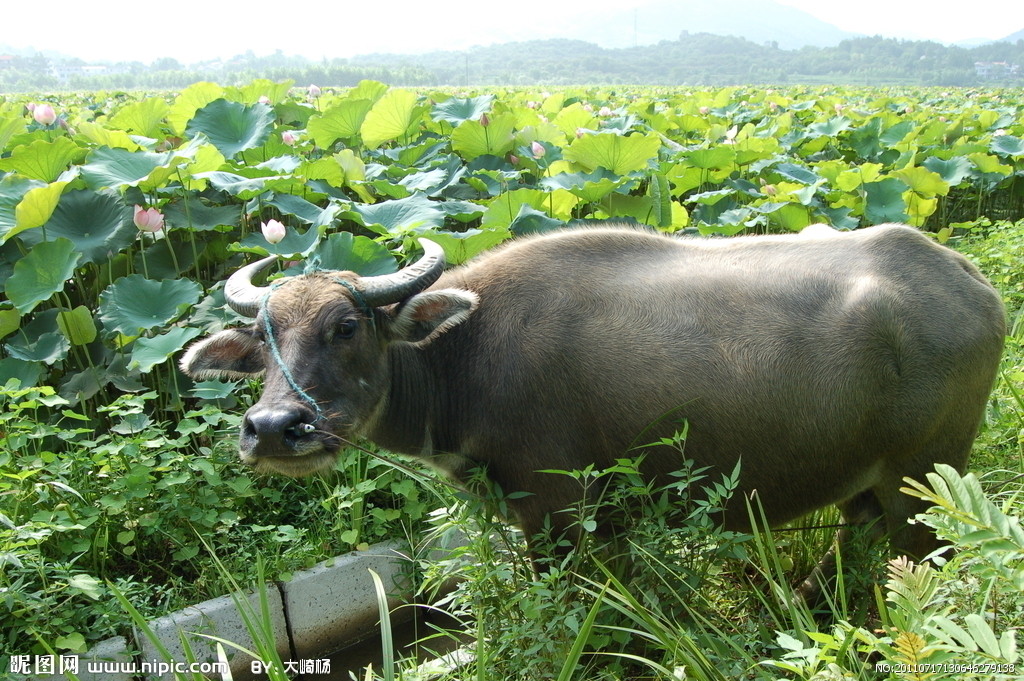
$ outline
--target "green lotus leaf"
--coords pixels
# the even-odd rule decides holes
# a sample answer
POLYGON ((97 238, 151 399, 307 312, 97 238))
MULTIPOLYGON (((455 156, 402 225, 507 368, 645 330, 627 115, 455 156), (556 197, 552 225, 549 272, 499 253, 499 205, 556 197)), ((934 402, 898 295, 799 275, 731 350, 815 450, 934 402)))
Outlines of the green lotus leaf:
POLYGON ((565 227, 563 222, 550 217, 545 213, 534 208, 525 203, 509 227, 509 231, 516 236, 548 232, 565 227))
POLYGON ((264 205, 270 205, 279 210, 282 214, 294 216, 304 223, 309 224, 318 223, 323 212, 322 208, 298 196, 287 194, 275 194, 268 200, 264 201, 264 205))
POLYGON ((52 216, 68 183, 64 181, 59 181, 44 186, 30 189, 16 207, 15 212, 16 225, 4 237, 8 239, 26 230, 42 226, 47 223, 52 216))
POLYGON ((12 235, 8 233, 17 226, 16 207, 30 190, 49 186, 41 181, 24 178, 12 174, 0 178, 0 244, 12 235))
POLYGON ((462 232, 440 231, 428 231, 419 235, 434 241, 444 249, 447 262, 453 265, 461 264, 478 254, 496 246, 511 237, 511 232, 506 228, 493 228, 489 229, 470 229, 462 232))
POLYGON ((223 99, 216 99, 197 111, 186 127, 186 135, 193 137, 201 132, 227 158, 232 158, 242 151, 263 145, 267 140, 274 126, 275 116, 272 108, 263 104, 245 105, 223 99))
POLYGON ((243 239, 238 246, 233 246, 232 250, 251 253, 277 255, 283 257, 302 257, 309 253, 319 242, 323 228, 318 226, 312 226, 304 232, 299 232, 292 227, 288 227, 284 238, 277 244, 270 244, 259 230, 252 232, 243 239))
POLYGON ((185 279, 163 280, 152 280, 138 274, 118 278, 100 294, 99 316, 106 331, 122 333, 127 336, 135 336, 147 330, 163 326, 175 320, 191 306, 198 302, 202 291, 198 283, 185 279))
POLYGON ((135 187, 148 178, 155 169, 169 163, 172 155, 168 153, 134 152, 119 148, 101 147, 89 154, 88 163, 81 166, 81 173, 88 187, 95 190, 106 188, 120 189, 127 186, 135 187))
POLYGON ((371 276, 395 272, 398 268, 396 261, 387 248, 367 237, 354 235, 347 232, 339 232, 331 235, 319 244, 317 248, 309 255, 307 268, 314 270, 332 270, 351 271, 364 276, 371 276))
POLYGON ((451 135, 451 148, 466 160, 472 160, 480 156, 502 156, 512 150, 515 145, 514 131, 517 122, 515 114, 508 113, 492 116, 485 127, 481 121, 467 120, 454 129, 451 135))
POLYGON ((40 362, 51 364, 65 359, 70 349, 70 342, 60 331, 56 321, 58 309, 50 309, 35 315, 33 320, 23 327, 20 332, 10 338, 4 349, 9 356, 28 362, 40 362))
POLYGON ((109 118, 109 124, 121 130, 152 138, 162 137, 162 125, 165 118, 170 113, 170 107, 162 97, 145 97, 138 101, 125 105, 109 118))
POLYGON ((893 177, 889 177, 878 181, 863 184, 866 196, 865 215, 870 223, 877 224, 892 222, 906 222, 909 218, 906 212, 907 206, 902 194, 909 188, 902 180, 893 177))
POLYGON ((223 88, 216 84, 208 82, 199 82, 189 86, 176 95, 170 111, 167 116, 167 120, 175 134, 184 135, 188 123, 199 109, 223 96, 223 88))
POLYGON ((359 81, 358 85, 347 93, 347 99, 366 99, 375 102, 381 99, 389 91, 389 86, 380 82, 367 79, 359 81))
POLYGON ((435 203, 421 194, 416 194, 407 198, 382 202, 371 205, 353 205, 352 211, 365 226, 383 235, 401 234, 415 228, 439 228, 444 222, 444 213, 435 203))
POLYGON ((26 128, 25 119, 20 116, 12 116, 8 117, 0 117, 0 153, 5 150, 10 139, 16 135, 25 132, 26 128))
POLYGON ((17 310, 11 309, 0 309, 0 338, 3 338, 19 328, 21 321, 21 316, 17 310))
POLYGON ((683 154, 689 164, 694 167, 706 170, 718 170, 730 168, 735 164, 736 153, 732 148, 725 146, 718 146, 710 148, 694 150, 683 154))
POLYGON ((176 279, 180 275, 194 266, 196 252, 188 241, 176 241, 172 239, 162 238, 141 250, 136 252, 133 259, 134 271, 143 273, 148 279, 176 279))
POLYGON ((51 217, 41 229, 32 229, 21 233, 20 239, 32 244, 39 243, 45 235, 47 240, 62 238, 70 240, 74 245, 74 249, 82 254, 82 263, 103 263, 124 249, 136 238, 138 231, 133 222, 133 211, 116 192, 109 190, 97 192, 89 190, 74 190, 63 194, 51 217))
POLYGON ((1001 135, 993 139, 990 147, 993 152, 1001 156, 1009 156, 1014 158, 1018 158, 1024 156, 1024 142, 1021 138, 1010 135, 1001 135))
POLYGON ((821 176, 812 170, 807 168, 790 163, 781 163, 773 167, 775 171, 784 178, 805 185, 812 185, 822 180, 821 176))
POLYGON ((198 195, 193 194, 183 199, 174 199, 164 207, 165 222, 174 228, 198 231, 210 231, 222 227, 238 227, 241 215, 241 209, 236 205, 209 205, 199 200, 198 195))
POLYGON ((66 137, 61 136, 52 141, 44 140, 36 140, 28 145, 16 147, 9 158, 0 159, 0 170, 15 172, 25 177, 49 183, 57 179, 73 162, 85 155, 85 150, 66 137))
POLYGON ((924 197, 944 196, 948 194, 950 186, 940 175, 925 167, 908 167, 892 173, 892 175, 906 183, 911 190, 924 197))
POLYGON ((969 177, 973 166, 969 159, 963 156, 955 156, 948 159, 942 159, 938 157, 929 157, 922 162, 922 166, 937 174, 951 187, 958 186, 965 178, 969 177))
POLYGON ((225 88, 229 99, 246 104, 257 103, 261 97, 266 97, 273 105, 286 99, 290 89, 294 86, 295 80, 287 80, 279 82, 275 82, 268 79, 256 79, 243 86, 225 88))
POLYGON ((0 359, 0 386, 5 385, 12 379, 16 379, 21 387, 32 387, 37 385, 44 371, 43 363, 22 360, 12 357, 0 359))
POLYGON ((471 120, 479 121, 482 115, 491 110, 495 99, 495 95, 482 95, 471 98, 464 98, 452 97, 442 102, 435 104, 431 112, 431 118, 436 121, 445 121, 456 127, 463 122, 471 120))
POLYGON ((77 263, 81 256, 74 243, 66 239, 60 238, 36 244, 27 255, 14 264, 13 273, 6 282, 5 289, 8 298, 22 315, 28 314, 41 302, 50 298, 53 294, 63 290, 66 281, 72 277, 77 263))
POLYGON ((187 328, 175 327, 166 333, 150 338, 140 338, 134 342, 128 367, 129 370, 137 370, 143 373, 148 373, 156 366, 163 363, 172 355, 180 351, 188 342, 202 333, 200 329, 191 327, 187 328))
POLYGON ((366 99, 347 99, 328 109, 323 114, 311 116, 307 124, 307 131, 318 147, 328 148, 338 139, 350 140, 358 135, 366 115, 374 105, 373 101, 366 99))
POLYGON ((84 306, 79 306, 71 310, 61 310, 57 316, 57 325, 62 334, 68 339, 71 344, 76 346, 88 344, 95 340, 97 335, 97 329, 90 310, 84 306))
POLYGON ((613 191, 630 181, 629 177, 620 176, 606 169, 600 168, 591 173, 561 173, 541 179, 539 185, 547 189, 565 189, 587 202, 595 202, 599 201, 613 191))
POLYGON ((661 146, 661 139, 654 135, 635 135, 625 136, 609 133, 603 134, 588 134, 575 140, 563 153, 565 158, 581 165, 588 170, 604 168, 618 175, 622 175, 647 169, 652 161, 656 159, 661 146))
POLYGON ((418 96, 410 90, 391 89, 377 101, 367 113, 360 127, 360 134, 366 147, 372 149, 378 147, 385 142, 404 137, 420 113, 417 104, 418 96))

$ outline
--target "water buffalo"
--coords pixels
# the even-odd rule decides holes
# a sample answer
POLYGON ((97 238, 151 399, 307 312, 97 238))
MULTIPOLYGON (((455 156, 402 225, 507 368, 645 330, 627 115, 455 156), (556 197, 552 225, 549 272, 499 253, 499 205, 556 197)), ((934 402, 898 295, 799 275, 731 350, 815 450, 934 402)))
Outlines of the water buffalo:
MULTIPOLYGON (((359 437, 428 462, 459 482, 480 465, 505 492, 527 492, 509 504, 528 537, 548 522, 565 530, 582 488, 573 478, 540 471, 607 467, 688 423, 685 453, 696 465, 728 474, 741 458, 740 486, 744 497, 756 492, 770 523, 782 523, 832 503, 849 519, 863 522, 881 517, 897 551, 920 557, 935 545, 925 527, 906 523, 922 507, 899 490, 904 476, 920 479, 940 461, 963 471, 997 370, 1006 329, 1001 298, 969 261, 908 226, 884 225, 845 234, 820 226, 794 236, 755 236, 726 239, 675 238, 623 226, 571 229, 516 240, 444 273, 443 251, 425 239, 423 258, 395 274, 364 278, 350 272, 315 272, 256 288, 251 278, 272 263, 272 257, 238 270, 226 285, 227 300, 238 312, 256 319, 252 327, 223 331, 189 348, 181 367, 193 377, 265 375, 263 396, 245 414, 239 445, 243 462, 289 475, 303 475, 331 466, 341 449, 339 438, 359 437)), ((643 473, 663 479, 681 463, 677 450, 644 448, 643 473)), ((725 518, 726 527, 745 528, 748 515, 737 495, 725 518)))

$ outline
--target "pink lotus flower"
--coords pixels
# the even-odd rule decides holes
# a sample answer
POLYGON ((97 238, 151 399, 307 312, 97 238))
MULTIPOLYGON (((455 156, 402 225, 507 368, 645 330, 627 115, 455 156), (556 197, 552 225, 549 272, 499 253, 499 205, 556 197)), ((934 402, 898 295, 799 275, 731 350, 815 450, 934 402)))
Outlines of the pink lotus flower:
POLYGON ((488 127, 490 123, 490 120, 486 113, 485 113, 480 116, 479 122, 482 127, 488 127))
POLYGON ((286 130, 281 133, 281 138, 283 143, 288 146, 294 146, 298 140, 298 136, 294 132, 289 130, 286 130))
POLYGON ((603 117, 607 117, 612 116, 613 112, 611 108, 607 106, 604 106, 599 110, 598 115, 603 117))
POLYGON ((313 98, 319 97, 321 95, 322 89, 314 84, 310 84, 307 89, 309 96, 313 98))
POLYGON ((42 104, 37 104, 33 110, 33 117, 40 125, 48 126, 52 124, 56 121, 57 117, 56 113, 51 105, 44 103, 42 104))
POLYGON ((268 105, 272 102, 271 101, 269 97, 265 95, 263 95, 258 98, 258 103, 268 105))
POLYGON ((531 144, 531 152, 534 158, 537 159, 544 157, 546 154, 546 150, 544 146, 537 141, 533 141, 531 144))
POLYGON ((164 217, 161 212, 154 208, 145 209, 141 206, 135 204, 134 209, 134 223, 140 231, 150 233, 155 233, 163 229, 164 223, 164 217))
POLYGON ((286 227, 278 220, 272 219, 261 224, 261 230, 266 240, 271 244, 276 244, 283 240, 286 234, 286 227))

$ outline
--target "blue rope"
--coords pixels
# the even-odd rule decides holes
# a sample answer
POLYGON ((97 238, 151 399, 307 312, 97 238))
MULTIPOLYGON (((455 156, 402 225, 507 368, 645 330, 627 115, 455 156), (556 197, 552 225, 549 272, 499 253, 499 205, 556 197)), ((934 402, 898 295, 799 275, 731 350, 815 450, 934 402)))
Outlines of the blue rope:
MULTIPOLYGON (((271 288, 261 300, 261 309, 263 313, 265 334, 273 357, 289 385, 298 395, 312 406, 316 413, 318 419, 322 419, 324 415, 316 400, 300 387, 281 356, 276 340, 268 308, 269 299, 271 294, 282 281, 271 283, 271 288)), ((336 278, 332 281, 345 287, 352 295, 358 305, 371 322, 371 327, 374 323, 374 316, 363 295, 350 282, 336 278)))
POLYGON ((268 308, 269 297, 276 287, 272 287, 264 297, 261 303, 264 321, 265 334, 273 357, 290 386, 299 396, 310 404, 316 412, 318 420, 323 419, 324 415, 317 401, 298 385, 294 377, 282 358, 275 338, 268 308))

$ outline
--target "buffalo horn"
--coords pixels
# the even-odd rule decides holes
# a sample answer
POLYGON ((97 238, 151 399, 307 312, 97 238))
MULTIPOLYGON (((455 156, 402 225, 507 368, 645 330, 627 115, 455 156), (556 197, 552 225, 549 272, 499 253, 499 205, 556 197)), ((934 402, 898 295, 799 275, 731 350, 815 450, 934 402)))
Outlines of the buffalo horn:
MULTIPOLYGON (((435 243, 426 239, 419 239, 425 254, 416 262, 392 274, 361 278, 359 282, 359 288, 368 306, 374 307, 401 301, 427 288, 439 278, 444 268, 445 258, 443 249, 435 243)), ((271 256, 243 267, 231 275, 225 285, 225 299, 228 305, 241 315, 255 319, 268 288, 252 285, 252 278, 269 267, 278 257, 271 256)))
POLYGON ((256 318, 263 299, 269 287, 259 287, 252 284, 253 276, 266 269, 277 260, 277 256, 270 256, 240 268, 231 275, 225 284, 224 290, 226 303, 239 314, 251 318, 256 318))
POLYGON ((418 239, 424 251, 423 256, 413 264, 391 274, 362 278, 358 285, 368 306, 373 307, 385 305, 402 301, 424 290, 436 281, 442 274, 445 264, 444 250, 437 244, 427 239, 418 239))

